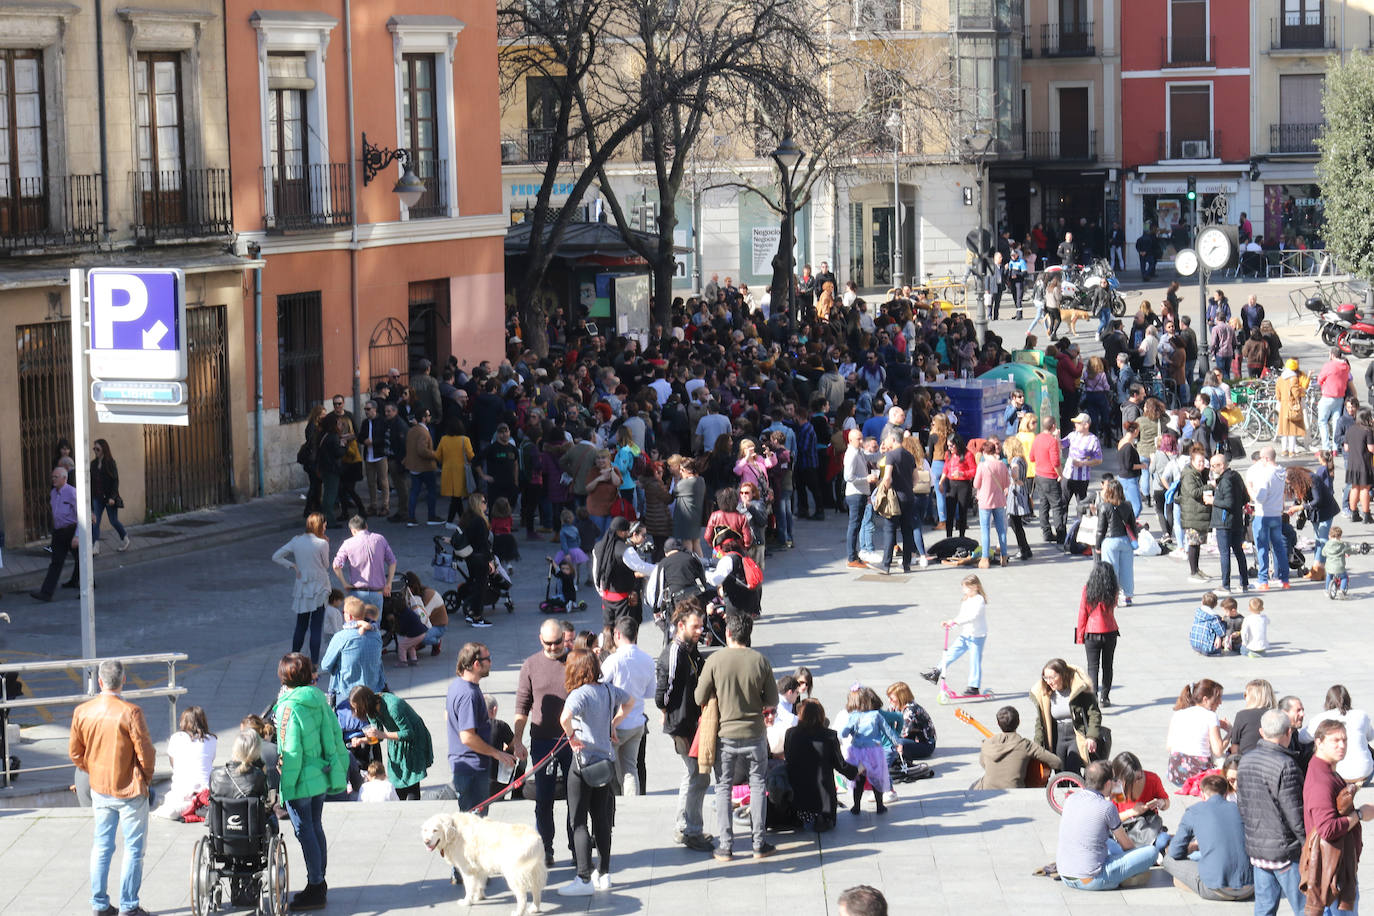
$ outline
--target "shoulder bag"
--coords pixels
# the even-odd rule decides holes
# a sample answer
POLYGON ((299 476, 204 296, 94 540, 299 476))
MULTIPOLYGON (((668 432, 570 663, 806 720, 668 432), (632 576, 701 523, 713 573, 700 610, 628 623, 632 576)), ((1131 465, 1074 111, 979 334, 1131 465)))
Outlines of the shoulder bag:
POLYGON ((874 512, 885 519, 893 519, 901 516, 901 507, 897 494, 890 484, 883 484, 873 494, 872 501, 874 512))
MULTIPOLYGON (((599 759, 586 763, 579 754, 575 756, 577 773, 587 785, 593 788, 603 788, 609 786, 616 777, 616 767, 613 759, 599 759)), ((611 695, 609 687, 602 685, 606 690, 608 705, 612 714, 611 719, 614 720, 614 705, 611 701, 611 695)))

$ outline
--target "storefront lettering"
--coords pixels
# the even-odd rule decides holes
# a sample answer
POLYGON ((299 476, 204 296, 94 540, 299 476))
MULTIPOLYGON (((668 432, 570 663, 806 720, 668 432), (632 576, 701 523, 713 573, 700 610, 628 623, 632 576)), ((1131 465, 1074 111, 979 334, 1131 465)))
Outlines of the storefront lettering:
MULTIPOLYGON (((512 197, 533 197, 539 194, 542 185, 535 183, 522 183, 510 185, 510 193, 512 197)), ((571 182, 560 182, 552 184, 551 196, 568 196, 576 185, 571 182)))

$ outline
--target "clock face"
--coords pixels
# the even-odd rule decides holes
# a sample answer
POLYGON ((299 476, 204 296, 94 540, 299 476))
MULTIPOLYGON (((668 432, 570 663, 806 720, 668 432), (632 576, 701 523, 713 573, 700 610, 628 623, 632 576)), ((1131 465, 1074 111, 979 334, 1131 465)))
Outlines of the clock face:
POLYGON ((1198 268, 1198 256, 1195 250, 1185 248, 1176 253, 1174 262, 1175 270, 1180 276, 1187 277, 1194 275, 1198 268))
POLYGON ((1216 227, 1210 227, 1200 232, 1197 238, 1197 252, 1202 265, 1211 270, 1215 270, 1225 266, 1230 261, 1231 253, 1229 239, 1223 230, 1216 227))

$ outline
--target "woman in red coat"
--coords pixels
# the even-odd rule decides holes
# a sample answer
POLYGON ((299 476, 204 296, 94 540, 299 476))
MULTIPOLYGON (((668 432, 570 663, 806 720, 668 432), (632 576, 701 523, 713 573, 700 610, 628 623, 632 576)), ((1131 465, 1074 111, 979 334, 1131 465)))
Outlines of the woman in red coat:
POLYGON ((1109 697, 1113 679, 1114 654, 1119 633, 1114 614, 1118 598, 1118 584, 1114 567, 1099 560, 1094 565, 1082 593, 1075 632, 1075 642, 1085 646, 1087 670, 1101 708, 1109 708, 1111 704, 1109 697), (1101 678, 1099 683, 1099 663, 1101 670, 1101 678))

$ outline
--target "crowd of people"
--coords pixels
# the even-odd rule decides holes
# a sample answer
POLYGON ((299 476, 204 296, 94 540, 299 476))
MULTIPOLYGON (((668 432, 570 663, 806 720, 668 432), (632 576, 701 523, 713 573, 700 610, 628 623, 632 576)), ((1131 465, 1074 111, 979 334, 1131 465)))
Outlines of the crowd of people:
MULTIPOLYGON (((911 573, 939 562, 990 570, 1049 551, 1092 556, 1075 629, 1086 667, 1051 658, 1032 687, 1034 738, 1021 738, 1016 708, 1004 707, 983 753, 984 789, 1024 785, 1028 764, 1082 773, 1086 788, 1065 807, 1057 871, 1068 887, 1114 888, 1163 856, 1172 875, 1200 894, 1286 896, 1304 826, 1289 819, 1295 785, 1288 770, 1269 796, 1269 770, 1248 764, 1256 735, 1307 767, 1313 831, 1336 846, 1359 831, 1335 823, 1341 799, 1324 797, 1344 763, 1346 729, 1374 733, 1340 695, 1302 760, 1302 718, 1251 715, 1247 732, 1216 717, 1222 689, 1209 680, 1188 685, 1169 735, 1169 780, 1204 794, 1175 835, 1129 827, 1168 805, 1159 780, 1128 751, 1114 755, 1102 710, 1111 709, 1117 609, 1135 599, 1135 557, 1170 552, 1187 559, 1192 580, 1211 583, 1201 561, 1215 548, 1220 574, 1196 616, 1188 643, 1201 654, 1267 651, 1267 620, 1257 595, 1241 619, 1229 563, 1236 558, 1240 592, 1290 588, 1299 527, 1311 522, 1316 540, 1308 575, 1326 580, 1333 599, 1347 595, 1350 546, 1332 523, 1344 510, 1353 525, 1369 518, 1374 415, 1359 404, 1348 363, 1335 351, 1316 374, 1304 375, 1253 298, 1235 317, 1218 291, 1200 339, 1171 288, 1157 313, 1144 301, 1128 326, 1109 320, 1100 334, 1104 355, 1085 360, 1071 337, 1022 343, 1058 381, 1059 402, 1033 404, 1017 390, 993 432, 966 438, 940 381, 980 375, 1014 357, 996 333, 978 345, 972 322, 920 289, 893 290, 873 308, 822 266, 804 277, 801 313, 792 317, 713 277, 705 297, 673 302, 671 321, 646 340, 603 336, 557 311, 548 323, 549 355, 526 348, 513 322, 507 359, 466 370, 420 362, 404 382, 395 369, 373 387, 358 419, 341 396, 312 412, 298 458, 309 479, 304 529, 272 557, 294 573, 292 649, 278 665, 282 691, 269 722, 245 722, 229 764, 289 818, 306 859, 307 881, 293 908, 324 906, 327 868, 321 813, 325 798, 414 799, 435 760, 429 726, 389 689, 382 654, 393 641, 398 668, 441 654, 451 612, 484 629, 500 571, 548 541, 549 585, 537 650, 522 662, 509 726, 480 688, 493 663, 486 644, 463 639, 445 702, 449 783, 462 809, 482 813, 528 771, 546 862, 556 861, 555 799, 564 786, 566 844, 576 873, 558 892, 581 897, 609 889, 616 800, 645 791, 644 744, 659 721, 682 765, 674 841, 726 861, 735 856, 734 831, 748 832, 753 857, 770 856, 769 825, 829 830, 844 806, 859 814, 867 791, 882 814, 899 779, 936 751, 935 727, 904 681, 878 691, 856 682, 832 722, 803 669, 780 678, 750 641, 770 611, 763 597, 767 558, 807 537, 802 522, 844 512, 847 567, 911 573), (1272 376, 1280 404, 1280 448, 1266 447, 1241 475, 1225 415, 1241 376, 1272 376), (445 528, 436 567, 464 573, 457 603, 406 571, 375 522, 445 528), (600 627, 582 629, 562 617, 586 607, 579 590, 601 607, 600 627), (640 626, 653 620, 666 640, 657 660, 638 647, 640 626), (1320 387, 1319 428, 1308 431, 1304 403, 1311 384, 1320 387), (1211 770, 1234 753, 1239 782, 1222 786, 1211 770), (1251 840, 1273 831, 1272 816, 1286 818, 1282 849, 1251 840), (1242 853, 1234 850, 1236 818, 1218 806, 1239 795, 1242 853), (716 796, 714 833, 708 833, 702 806, 709 785, 716 796), (327 528, 346 526, 350 534, 331 558, 327 528), (1313 467, 1278 463, 1312 451, 1313 467), (1338 458, 1347 492, 1336 495, 1338 458)), ((961 655, 970 656, 965 696, 981 696, 989 590, 970 574, 947 627, 954 640, 924 678, 942 684, 961 655)), ((172 766, 182 777, 160 810, 175 815, 217 784, 211 733, 203 715, 184 720, 172 766)), ((111 803, 112 817, 139 817, 136 809, 111 803)), ((113 819, 98 829, 98 843, 113 842, 113 819)), ((1026 260, 1007 240, 1006 264, 1026 260)))

